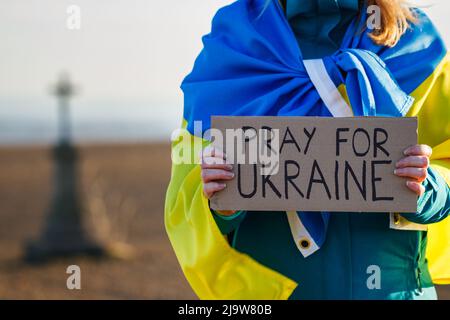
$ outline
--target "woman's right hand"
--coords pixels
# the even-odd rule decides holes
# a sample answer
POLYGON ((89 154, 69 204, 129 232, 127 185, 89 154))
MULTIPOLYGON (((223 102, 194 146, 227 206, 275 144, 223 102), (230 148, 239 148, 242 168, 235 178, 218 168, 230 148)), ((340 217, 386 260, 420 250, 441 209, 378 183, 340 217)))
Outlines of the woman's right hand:
MULTIPOLYGON (((225 160, 226 158, 224 153, 216 148, 208 147, 203 150, 201 168, 201 176, 203 184, 203 192, 206 198, 210 199, 214 194, 226 188, 226 182, 231 180, 234 178, 233 167, 231 164, 227 164, 225 160)), ((225 215, 230 215, 235 213, 235 211, 225 211, 217 213, 225 215)))

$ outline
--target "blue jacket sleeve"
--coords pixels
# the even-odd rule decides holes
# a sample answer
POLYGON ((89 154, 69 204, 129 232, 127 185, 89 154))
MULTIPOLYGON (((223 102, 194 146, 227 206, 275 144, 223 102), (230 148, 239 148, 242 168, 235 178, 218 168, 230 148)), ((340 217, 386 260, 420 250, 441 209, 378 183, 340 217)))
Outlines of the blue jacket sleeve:
POLYGON ((434 170, 430 167, 428 170, 428 177, 423 183, 425 190, 424 194, 418 198, 418 208, 417 213, 410 213, 402 214, 403 217, 412 222, 420 224, 429 224, 441 221, 449 215, 450 209, 450 188, 444 179, 434 170))

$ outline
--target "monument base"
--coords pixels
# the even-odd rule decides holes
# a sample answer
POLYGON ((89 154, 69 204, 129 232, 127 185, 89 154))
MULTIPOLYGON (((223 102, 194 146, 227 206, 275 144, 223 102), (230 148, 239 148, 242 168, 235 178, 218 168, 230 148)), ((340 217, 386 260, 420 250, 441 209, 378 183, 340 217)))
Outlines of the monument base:
POLYGON ((132 247, 123 243, 106 241, 100 239, 95 232, 95 226, 87 227, 87 211, 84 210, 83 202, 79 193, 78 186, 78 156, 76 148, 72 145, 68 143, 61 143, 53 149, 54 164, 54 189, 51 203, 48 214, 45 221, 43 231, 37 240, 31 241, 26 245, 25 252, 25 260, 29 262, 42 262, 54 258, 74 256, 106 257, 121 258, 128 258, 133 255, 133 251, 132 247))

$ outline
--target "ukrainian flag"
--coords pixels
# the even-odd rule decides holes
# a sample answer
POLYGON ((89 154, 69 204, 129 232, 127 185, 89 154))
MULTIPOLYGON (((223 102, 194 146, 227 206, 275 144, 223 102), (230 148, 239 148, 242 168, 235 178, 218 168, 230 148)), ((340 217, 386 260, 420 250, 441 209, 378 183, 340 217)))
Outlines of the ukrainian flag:
MULTIPOLYGON (((184 118, 182 127, 173 137, 172 174, 165 205, 165 224, 168 235, 183 271, 196 294, 202 299, 287 299, 296 287, 297 283, 232 248, 219 230, 209 208, 208 200, 203 196, 199 162, 199 151, 209 143, 202 134, 210 125, 210 115, 275 116, 331 116, 308 76, 296 40, 276 0, 263 10, 266 0, 240 0, 218 11, 213 21, 211 33, 203 37, 204 48, 197 59, 193 70, 181 84, 185 95, 184 118), (202 121, 203 129, 195 131, 195 121, 202 121)), ((323 60, 328 75, 349 102, 355 115, 412 116, 419 117, 419 142, 433 146, 432 166, 450 184, 450 59, 442 40, 426 15, 417 9, 418 23, 411 27, 394 48, 375 46, 366 32, 359 32, 361 25, 355 20, 345 36, 341 50, 334 55, 323 60)), ((450 219, 429 226, 427 255, 429 260, 429 268, 436 284, 450 284, 450 219)))

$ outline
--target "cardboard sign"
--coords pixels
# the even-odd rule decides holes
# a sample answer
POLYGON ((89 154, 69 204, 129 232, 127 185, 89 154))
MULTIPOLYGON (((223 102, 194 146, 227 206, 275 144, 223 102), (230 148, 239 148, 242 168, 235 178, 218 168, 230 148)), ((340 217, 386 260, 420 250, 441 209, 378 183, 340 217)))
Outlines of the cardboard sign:
POLYGON ((404 157, 403 152, 406 148, 417 143, 417 118, 354 117, 350 118, 288 117, 212 117, 212 135, 213 145, 226 153, 228 162, 233 164, 235 178, 227 184, 227 188, 217 193, 210 201, 211 208, 217 210, 288 211, 377 212, 417 212, 417 196, 406 187, 406 179, 394 175, 395 163, 404 157))

